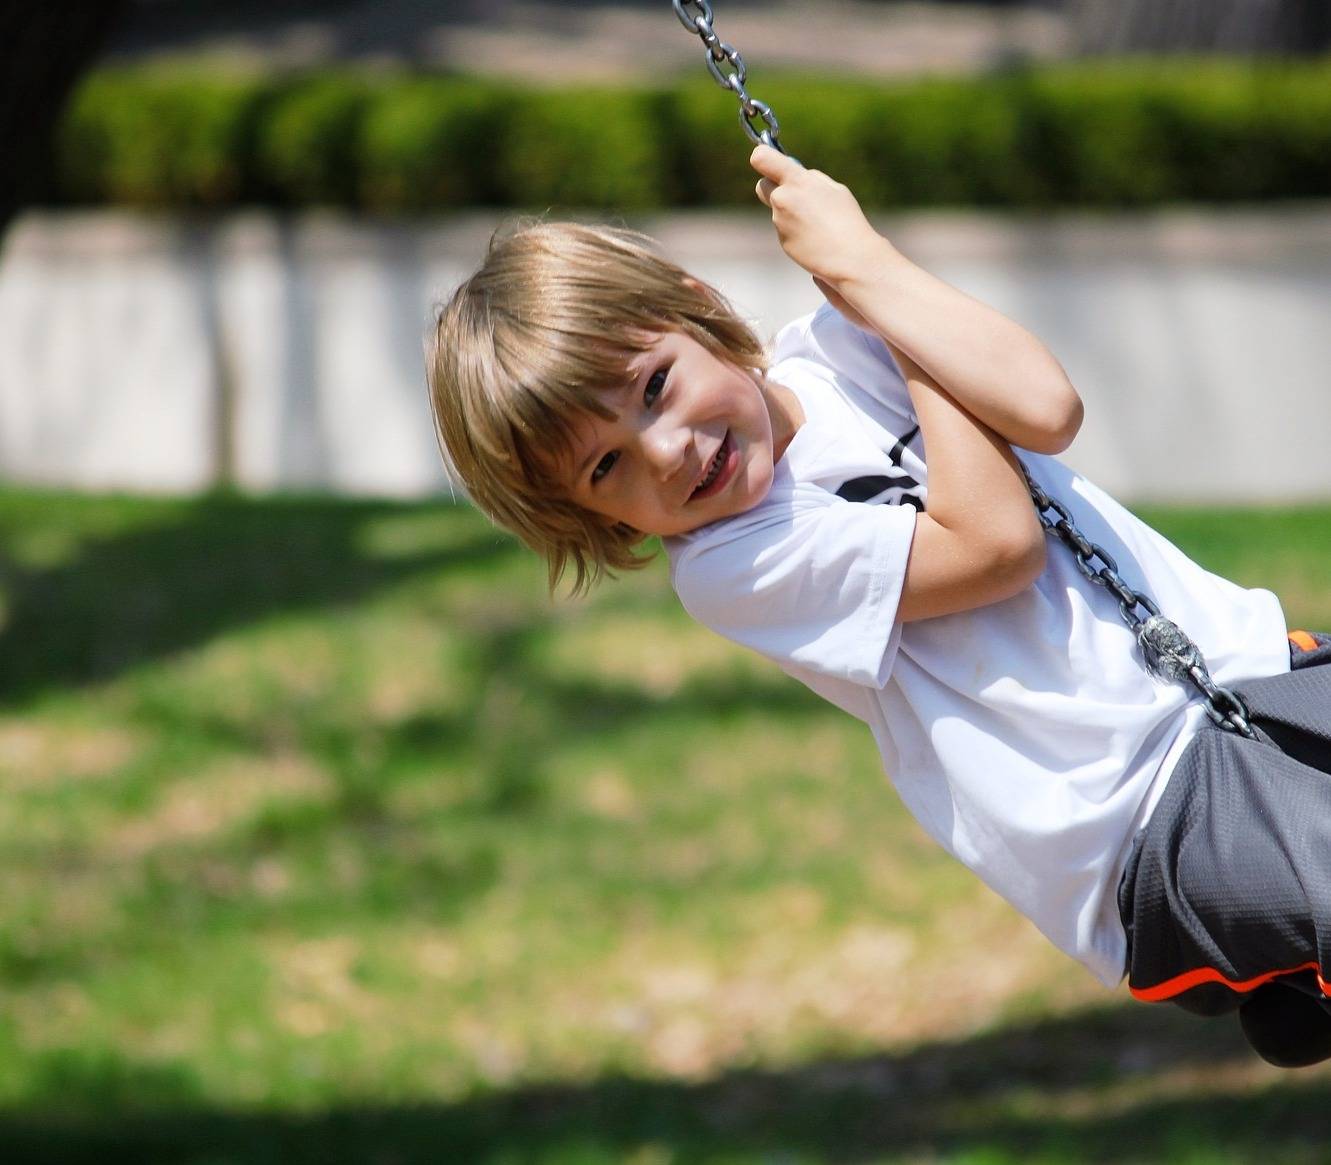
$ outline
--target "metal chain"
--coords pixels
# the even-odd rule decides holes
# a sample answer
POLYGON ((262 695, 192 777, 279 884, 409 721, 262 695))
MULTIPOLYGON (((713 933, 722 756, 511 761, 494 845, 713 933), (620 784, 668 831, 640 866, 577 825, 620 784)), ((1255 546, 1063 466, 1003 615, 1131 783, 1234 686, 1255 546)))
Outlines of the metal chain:
POLYGON ((755 144, 765 144, 787 154, 779 139, 779 123, 770 106, 748 93, 746 88, 747 70, 741 54, 733 46, 722 41, 712 27, 713 14, 709 0, 672 0, 675 13, 684 27, 699 36, 706 47, 706 63, 709 71, 719 86, 734 93, 740 102, 739 121, 748 136, 755 144), (732 72, 723 72, 722 63, 732 65, 732 72), (761 119, 761 128, 755 128, 755 119, 761 119))
POLYGON ((1092 582, 1109 590, 1118 599, 1121 617, 1137 639, 1148 671, 1166 680, 1191 681, 1207 701, 1206 710, 1213 722, 1223 729, 1255 739, 1248 710, 1237 694, 1214 683, 1199 648, 1177 625, 1160 614, 1159 608, 1148 596, 1128 586, 1118 574, 1116 562, 1108 552, 1082 535, 1067 508, 1037 485, 1023 464, 1022 471, 1043 528, 1063 541, 1074 554, 1079 571, 1092 582), (1138 606, 1147 612, 1147 619, 1137 616, 1138 606), (1097 568, 1094 559, 1104 564, 1097 568))

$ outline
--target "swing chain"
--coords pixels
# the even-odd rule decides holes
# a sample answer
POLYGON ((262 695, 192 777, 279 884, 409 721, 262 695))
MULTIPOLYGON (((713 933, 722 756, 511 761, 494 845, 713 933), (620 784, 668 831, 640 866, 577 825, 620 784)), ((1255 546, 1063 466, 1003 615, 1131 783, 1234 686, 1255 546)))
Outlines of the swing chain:
POLYGON ((684 27, 700 37, 707 49, 706 62, 709 72, 719 86, 733 92, 740 102, 739 121, 748 136, 755 144, 765 144, 787 154, 779 139, 780 129, 776 116, 769 105, 749 94, 746 88, 747 68, 741 55, 735 47, 721 40, 712 27, 713 14, 709 0, 672 0, 675 13, 684 27), (722 62, 728 63, 734 71, 727 73, 722 71, 722 62), (755 119, 760 119, 761 128, 755 128, 755 119))
POLYGON ((1119 601, 1121 617, 1137 639, 1147 670, 1157 677, 1178 682, 1190 680, 1206 699, 1206 713, 1218 727, 1254 739, 1247 708, 1235 693, 1214 683, 1199 648, 1177 625, 1162 615, 1150 597, 1129 587, 1119 575, 1116 562, 1105 549, 1083 537, 1067 508, 1037 485, 1023 463, 1021 467, 1042 527, 1065 543, 1074 554, 1079 571, 1092 582, 1109 590, 1119 601), (1136 614, 1138 606, 1148 613, 1145 619, 1136 614), (1092 561, 1098 558, 1104 565, 1097 569, 1092 561))

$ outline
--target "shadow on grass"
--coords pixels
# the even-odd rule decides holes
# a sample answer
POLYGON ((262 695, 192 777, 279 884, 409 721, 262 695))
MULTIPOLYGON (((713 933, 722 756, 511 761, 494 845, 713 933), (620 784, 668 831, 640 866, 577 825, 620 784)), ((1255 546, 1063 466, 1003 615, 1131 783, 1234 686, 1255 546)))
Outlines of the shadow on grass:
POLYGON ((1097 1162, 1106 1165, 1177 1160, 1315 1161, 1331 1136, 1326 1080, 1292 1073, 1262 1087, 1225 1085, 1225 1071, 1249 1064, 1251 1056, 1231 1023, 1198 1020, 1169 1009, 1128 1004, 1010 1027, 962 1041, 927 1045, 903 1054, 823 1060, 774 1071, 736 1070, 697 1084, 619 1077, 502 1091, 452 1104, 416 1104, 400 1107, 346 1106, 309 1114, 225 1112, 201 1106, 188 1073, 118 1061, 55 1060, 29 1106, 0 1116, 0 1157, 9 1162, 62 1163, 125 1161, 237 1163, 352 1162, 600 1163, 625 1160, 642 1151, 644 1160, 741 1162, 781 1160, 854 1162, 935 1159, 1097 1162))
MULTIPOLYGON (((539 650, 552 619, 524 551, 467 507, 317 499, 212 497, 174 502, 18 494, 0 498, 0 554, 10 548, 13 561, 0 561, 0 702, 9 711, 47 692, 101 682, 252 624, 292 615, 315 615, 330 637, 338 626, 325 612, 366 602, 381 591, 418 578, 425 584, 392 604, 452 628, 458 692, 403 718, 350 715, 336 699, 277 696, 252 711, 209 698, 180 700, 171 683, 147 685, 116 710, 151 742, 137 771, 70 796, 108 798, 120 822, 148 820, 207 766, 297 756, 328 781, 328 793, 268 798, 232 818, 219 809, 216 828, 173 834, 169 819, 149 846, 68 838, 55 847, 48 831, 15 832, 0 855, 0 884, 11 871, 47 870, 51 886, 72 878, 113 895, 118 911, 153 934, 198 934, 269 925, 340 925, 368 918, 423 918, 436 925, 456 919, 496 883, 529 830, 575 839, 596 828, 584 809, 551 796, 556 766, 569 749, 605 750, 634 735, 685 740, 698 724, 748 716, 822 717, 822 704, 779 674, 734 677, 720 668, 686 678, 668 694, 594 671, 573 675, 539 650), (256 892, 253 871, 265 866, 282 870, 288 888, 256 892), (422 809, 411 785, 429 789, 422 809)), ((0 931, 0 985, 14 987, 92 974, 136 948, 122 926, 98 937, 48 930, 40 943, 0 931)), ((661 586, 626 589, 610 603, 659 621, 671 600, 661 586)))
POLYGON ((8 604, 7 623, 0 623, 0 699, 12 705, 52 688, 104 681, 134 666, 200 644, 225 631, 278 613, 307 611, 353 602, 424 571, 481 566, 517 554, 516 543, 491 529, 467 508, 440 505, 429 512, 458 529, 450 544, 415 553, 382 557, 369 554, 360 541, 366 525, 378 519, 423 514, 424 507, 403 503, 290 498, 253 500, 219 493, 182 505, 163 503, 161 512, 114 535, 82 538, 71 560, 42 569, 0 559, 0 584, 8 604))

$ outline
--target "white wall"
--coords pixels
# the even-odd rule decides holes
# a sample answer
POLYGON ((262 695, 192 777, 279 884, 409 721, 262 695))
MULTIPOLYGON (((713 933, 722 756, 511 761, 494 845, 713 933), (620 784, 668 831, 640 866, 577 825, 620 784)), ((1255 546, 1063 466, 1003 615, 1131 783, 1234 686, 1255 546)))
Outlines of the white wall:
MULTIPOLYGON (((225 477, 250 490, 326 488, 341 492, 417 496, 445 489, 424 390, 422 342, 433 304, 478 262, 497 217, 486 214, 394 226, 316 213, 286 219, 255 212, 208 221, 109 214, 29 214, 13 224, 0 251, 0 477, 16 481, 155 491, 190 491, 225 477)), ((879 225, 908 255, 1033 328, 1064 362, 1087 402, 1088 421, 1067 459, 1111 491, 1126 497, 1171 500, 1271 501, 1331 497, 1331 207, 1279 211, 1183 211, 1140 216, 1060 216, 1041 219, 953 214, 884 217, 879 225)), ((669 217, 633 222, 660 238, 671 256, 720 287, 766 334, 819 300, 807 277, 783 259, 760 212, 669 217)))

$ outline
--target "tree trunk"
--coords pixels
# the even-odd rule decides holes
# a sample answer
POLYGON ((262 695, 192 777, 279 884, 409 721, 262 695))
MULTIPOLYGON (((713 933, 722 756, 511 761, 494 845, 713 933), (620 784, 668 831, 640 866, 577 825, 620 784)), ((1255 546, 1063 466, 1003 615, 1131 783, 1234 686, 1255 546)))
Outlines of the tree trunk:
POLYGON ((1213 53, 1290 56, 1319 53, 1331 45, 1331 5, 1325 0, 1109 0, 1066 0, 1081 51, 1092 54, 1213 53))
POLYGON ((51 140, 56 121, 72 88, 102 46, 106 36, 125 6, 124 0, 91 0, 74 4, 41 3, 36 0, 4 0, 0 5, 0 159, 0 232, 17 209, 48 189, 51 166, 51 140))

